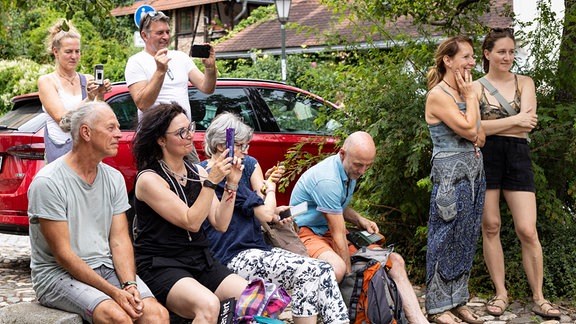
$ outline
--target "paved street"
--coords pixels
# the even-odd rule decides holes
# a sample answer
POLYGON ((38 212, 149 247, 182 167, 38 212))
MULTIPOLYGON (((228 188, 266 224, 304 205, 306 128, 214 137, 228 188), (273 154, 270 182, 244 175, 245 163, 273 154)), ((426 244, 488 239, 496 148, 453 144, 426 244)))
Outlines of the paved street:
POLYGON ((35 299, 35 294, 32 288, 29 265, 30 261, 30 244, 28 236, 21 236, 0 234, 0 307, 24 301, 31 301, 35 299))
MULTIPOLYGON (((27 302, 35 300, 35 294, 32 288, 29 269, 30 257, 30 244, 28 236, 20 236, 0 234, 0 308, 4 306, 21 302, 27 302)), ((478 298, 473 298, 468 305, 478 314, 486 320, 485 324, 517 324, 540 323, 550 324, 561 323, 576 323, 576 310, 568 307, 568 303, 560 303, 564 315, 562 317, 560 321, 543 321, 543 319, 533 314, 530 310, 532 304, 527 301, 516 301, 512 303, 508 311, 497 319, 485 313, 485 300, 478 298)), ((415 286, 414 288, 422 306, 424 301, 424 291, 422 287, 415 286)), ((281 318, 287 322, 292 322, 286 318, 290 313, 285 313, 281 318)))

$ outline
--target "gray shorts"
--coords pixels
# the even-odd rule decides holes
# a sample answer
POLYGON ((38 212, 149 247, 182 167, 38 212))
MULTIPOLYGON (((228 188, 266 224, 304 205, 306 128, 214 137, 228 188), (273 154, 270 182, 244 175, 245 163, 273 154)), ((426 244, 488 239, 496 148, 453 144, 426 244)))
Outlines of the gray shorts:
MULTIPOLYGON (((45 306, 63 310, 69 312, 78 314, 86 321, 92 323, 93 312, 97 305, 104 301, 112 298, 99 290, 75 279, 68 275, 55 282, 49 291, 39 298, 39 303, 45 306)), ((121 285, 115 271, 105 266, 101 266, 93 270, 114 286, 120 287, 121 285)), ((137 277, 137 285, 142 299, 147 298, 154 298, 153 294, 141 279, 137 277)))

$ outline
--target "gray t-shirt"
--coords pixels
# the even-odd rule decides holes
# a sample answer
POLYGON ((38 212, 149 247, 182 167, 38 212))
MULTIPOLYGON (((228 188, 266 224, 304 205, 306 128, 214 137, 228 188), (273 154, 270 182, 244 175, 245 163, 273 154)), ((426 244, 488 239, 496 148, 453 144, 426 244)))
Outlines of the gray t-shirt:
POLYGON ((112 258, 109 243, 109 235, 113 216, 123 213, 130 208, 128 201, 124 179, 119 171, 103 163, 98 164, 97 176, 93 184, 88 184, 77 175, 60 157, 39 171, 28 190, 29 204, 28 213, 30 226, 29 230, 31 245, 31 268, 33 286, 38 297, 49 291, 52 282, 65 275, 65 271, 56 261, 40 229, 38 218, 67 222, 70 234, 70 244, 75 253, 92 268, 104 265, 113 268, 112 258))

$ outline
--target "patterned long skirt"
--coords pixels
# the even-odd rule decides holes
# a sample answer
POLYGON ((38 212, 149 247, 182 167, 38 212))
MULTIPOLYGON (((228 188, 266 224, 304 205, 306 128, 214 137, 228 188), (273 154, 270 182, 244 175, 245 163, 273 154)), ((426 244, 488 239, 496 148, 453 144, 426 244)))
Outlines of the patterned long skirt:
POLYGON ((477 157, 473 151, 462 153, 443 153, 437 155, 433 161, 431 176, 433 187, 431 196, 427 246, 427 289, 425 306, 428 314, 437 314, 464 304, 469 300, 468 282, 481 228, 481 220, 483 211, 486 187, 482 156, 477 157))

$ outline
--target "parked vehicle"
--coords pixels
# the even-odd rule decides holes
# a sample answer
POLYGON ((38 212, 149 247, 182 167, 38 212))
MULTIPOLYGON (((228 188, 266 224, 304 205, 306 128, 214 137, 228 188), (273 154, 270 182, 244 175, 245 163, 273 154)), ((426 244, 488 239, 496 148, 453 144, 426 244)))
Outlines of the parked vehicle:
MULTIPOLYGON (((328 152, 334 149, 334 138, 330 137, 330 127, 317 127, 314 121, 322 109, 336 109, 333 104, 303 90, 277 82, 245 79, 219 79, 214 94, 206 95, 189 84, 189 95, 192 111, 192 117, 196 124, 196 131, 194 135, 194 144, 201 159, 205 159, 203 146, 204 132, 216 115, 224 111, 232 111, 243 117, 244 121, 254 129, 255 133, 250 145, 249 154, 257 158, 265 171, 284 159, 284 154, 297 143, 314 139, 320 141, 328 139, 323 151, 328 152)), ((42 110, 41 104, 37 92, 13 97, 13 109, 0 118, 0 233, 28 235, 27 198, 27 190, 34 176, 44 165, 44 150, 43 131, 46 115, 42 110)), ((113 109, 121 126, 122 133, 118 153, 115 157, 106 158, 104 162, 119 170, 124 176, 128 193, 131 196, 136 172, 130 145, 133 138, 136 122, 137 109, 129 93, 127 86, 123 82, 113 84, 112 91, 105 96, 105 100, 113 109)), ((279 204, 288 204, 291 186, 278 199, 279 204)), ((308 144, 303 148, 313 154, 318 152, 314 144, 308 144)))

